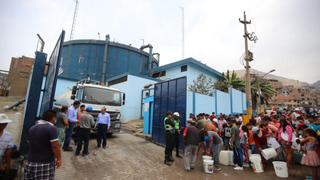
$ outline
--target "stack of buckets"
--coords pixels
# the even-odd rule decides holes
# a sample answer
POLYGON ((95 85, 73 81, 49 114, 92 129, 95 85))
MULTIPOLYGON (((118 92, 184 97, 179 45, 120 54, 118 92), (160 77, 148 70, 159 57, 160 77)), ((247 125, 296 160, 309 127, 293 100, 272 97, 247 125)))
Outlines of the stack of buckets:
POLYGON ((203 160, 203 165, 205 173, 211 174, 213 173, 214 161, 213 161, 211 156, 202 156, 203 160))

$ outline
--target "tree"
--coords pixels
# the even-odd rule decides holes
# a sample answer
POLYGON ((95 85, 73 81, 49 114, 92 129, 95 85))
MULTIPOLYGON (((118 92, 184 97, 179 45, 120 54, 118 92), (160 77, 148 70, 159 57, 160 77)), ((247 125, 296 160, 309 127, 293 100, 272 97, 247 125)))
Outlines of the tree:
POLYGON ((200 74, 195 81, 194 79, 192 85, 190 85, 189 90, 195 92, 202 94, 208 95, 212 96, 213 84, 213 80, 210 78, 206 78, 208 77, 203 74, 200 74))
POLYGON ((228 88, 231 87, 235 89, 237 89, 243 91, 245 88, 245 82, 239 78, 235 72, 233 70, 231 74, 229 70, 228 69, 226 73, 222 73, 222 78, 214 83, 214 88, 215 88, 222 91, 228 91, 228 88))
POLYGON ((258 76, 257 75, 253 81, 252 79, 251 85, 252 103, 255 110, 257 106, 257 103, 259 100, 260 97, 260 104, 268 104, 268 103, 272 97, 272 96, 276 94, 276 90, 273 87, 269 81, 258 76))

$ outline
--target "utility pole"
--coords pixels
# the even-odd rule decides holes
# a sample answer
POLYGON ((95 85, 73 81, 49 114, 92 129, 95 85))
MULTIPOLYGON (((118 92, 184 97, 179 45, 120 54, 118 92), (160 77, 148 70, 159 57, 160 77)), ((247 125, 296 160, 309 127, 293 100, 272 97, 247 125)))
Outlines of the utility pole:
POLYGON ((184 44, 185 46, 184 37, 184 7, 179 7, 181 8, 182 18, 182 58, 184 58, 184 47, 185 49, 184 44))
POLYGON ((252 58, 252 54, 248 49, 248 42, 249 34, 247 31, 247 24, 251 24, 251 20, 249 21, 247 21, 245 11, 244 13, 244 18, 242 21, 239 17, 239 22, 243 24, 244 26, 244 35, 243 35, 245 43, 245 56, 244 58, 246 62, 245 68, 246 70, 246 85, 245 83, 247 106, 247 114, 250 119, 252 116, 252 103, 251 90, 251 86, 250 69, 249 62, 253 60, 252 58))

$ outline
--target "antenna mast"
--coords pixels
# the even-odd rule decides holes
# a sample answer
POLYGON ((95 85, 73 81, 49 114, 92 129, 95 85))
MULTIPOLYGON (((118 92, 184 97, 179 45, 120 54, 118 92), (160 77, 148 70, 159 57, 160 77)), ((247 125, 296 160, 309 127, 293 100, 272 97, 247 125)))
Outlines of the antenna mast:
POLYGON ((181 13, 182 17, 181 15, 182 21, 181 20, 182 25, 181 28, 182 26, 182 58, 184 58, 184 53, 185 45, 185 41, 184 37, 185 39, 184 35, 185 37, 184 33, 185 35, 184 28, 184 7, 180 7, 181 9, 181 13))
POLYGON ((74 39, 73 38, 73 36, 75 29, 75 25, 77 16, 78 8, 78 2, 79 4, 78 0, 75 0, 76 4, 75 3, 75 8, 74 12, 72 25, 70 35, 70 40, 74 39))

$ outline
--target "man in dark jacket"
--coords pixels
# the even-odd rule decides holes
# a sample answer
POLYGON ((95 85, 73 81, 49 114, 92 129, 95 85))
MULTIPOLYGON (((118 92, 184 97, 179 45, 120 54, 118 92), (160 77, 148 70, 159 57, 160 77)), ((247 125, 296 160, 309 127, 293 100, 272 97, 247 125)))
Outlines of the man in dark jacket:
POLYGON ((174 148, 175 142, 175 123, 172 117, 172 113, 170 112, 168 112, 166 117, 164 119, 165 137, 166 144, 165 149, 165 160, 164 162, 165 164, 170 166, 171 164, 174 160, 172 156, 172 152, 174 148))
POLYGON ((185 128, 183 136, 184 136, 185 149, 184 154, 184 166, 187 171, 189 171, 192 169, 194 169, 197 156, 198 149, 198 145, 200 140, 200 133, 199 129, 195 126, 196 124, 197 123, 191 120, 188 120, 189 126, 185 128))

